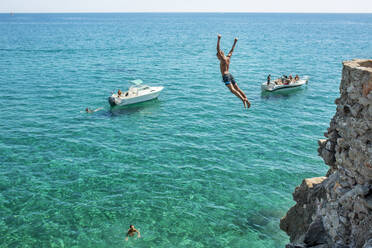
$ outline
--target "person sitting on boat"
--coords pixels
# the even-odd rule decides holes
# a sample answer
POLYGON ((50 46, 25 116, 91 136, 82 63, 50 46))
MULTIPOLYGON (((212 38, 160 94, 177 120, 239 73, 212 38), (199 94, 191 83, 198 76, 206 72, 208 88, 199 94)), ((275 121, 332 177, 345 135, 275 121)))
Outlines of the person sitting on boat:
POLYGON ((283 83, 282 82, 282 78, 279 78, 277 79, 273 82, 277 85, 282 85, 283 83))
POLYGON ((283 74, 281 78, 280 76, 280 80, 281 84, 284 84, 285 82, 286 76, 284 75, 283 74))
POLYGON ((300 79, 298 75, 296 73, 295 79, 293 80, 298 81, 300 79))
POLYGON ((117 95, 118 93, 119 98, 120 97, 122 93, 120 89, 119 88, 117 95))
POLYGON ((289 80, 287 76, 285 75, 283 75, 282 81, 284 85, 288 85, 290 81, 289 80))
POLYGON ((291 83, 293 82, 293 78, 292 75, 289 75, 290 84, 291 83))
POLYGON ((270 73, 267 78, 267 85, 271 84, 270 83, 271 77, 270 73))

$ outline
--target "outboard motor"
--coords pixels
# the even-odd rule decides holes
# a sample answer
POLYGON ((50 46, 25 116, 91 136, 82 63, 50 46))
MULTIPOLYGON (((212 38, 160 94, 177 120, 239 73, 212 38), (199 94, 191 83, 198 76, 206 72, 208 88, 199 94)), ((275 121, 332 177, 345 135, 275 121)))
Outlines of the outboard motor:
POLYGON ((116 98, 112 96, 111 95, 108 99, 110 105, 113 106, 117 105, 116 98))

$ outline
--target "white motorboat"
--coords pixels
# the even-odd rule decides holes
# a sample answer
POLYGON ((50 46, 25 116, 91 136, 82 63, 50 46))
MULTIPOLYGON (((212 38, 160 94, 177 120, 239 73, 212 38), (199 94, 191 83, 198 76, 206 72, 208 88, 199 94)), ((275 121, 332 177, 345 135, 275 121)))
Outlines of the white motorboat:
POLYGON ((120 95, 118 94, 113 93, 108 99, 110 105, 113 106, 121 106, 133 104, 148 101, 157 98, 164 87, 160 86, 156 87, 145 85, 142 84, 142 80, 135 80, 130 82, 133 84, 126 92, 122 92, 120 95))
POLYGON ((298 88, 308 83, 308 77, 304 77, 303 79, 298 80, 294 82, 291 82, 287 84, 277 84, 273 81, 271 81, 268 85, 267 82, 262 83, 261 87, 262 91, 267 91, 271 92, 276 91, 281 91, 298 88))

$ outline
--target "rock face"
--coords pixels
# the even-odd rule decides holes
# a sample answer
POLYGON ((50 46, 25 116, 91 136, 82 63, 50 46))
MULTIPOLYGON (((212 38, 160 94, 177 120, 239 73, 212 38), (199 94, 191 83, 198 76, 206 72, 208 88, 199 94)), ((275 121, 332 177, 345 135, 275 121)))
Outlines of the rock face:
POLYGON ((280 226, 290 237, 291 243, 286 247, 349 247, 372 248, 372 60, 355 60, 344 62, 340 90, 340 97, 336 100, 337 110, 325 135, 327 139, 319 140, 319 154, 330 168, 325 177, 305 179, 301 185, 295 189, 293 196, 296 203, 281 220, 280 226))

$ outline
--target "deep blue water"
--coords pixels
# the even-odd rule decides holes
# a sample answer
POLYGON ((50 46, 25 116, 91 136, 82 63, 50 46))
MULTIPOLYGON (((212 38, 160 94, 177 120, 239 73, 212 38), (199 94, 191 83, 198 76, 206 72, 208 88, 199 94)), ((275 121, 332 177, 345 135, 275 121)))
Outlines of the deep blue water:
POLYGON ((293 203, 291 194, 303 178, 324 175, 327 169, 317 152, 317 139, 322 138, 335 111, 334 101, 337 97, 343 60, 372 57, 372 14, 198 14, 161 13, 157 14, 0 14, 0 247, 283 247, 289 238, 279 228, 279 220, 293 203), (110 109, 107 99, 113 89, 127 89, 129 81, 138 78, 151 85, 161 85, 165 88, 158 100, 119 109, 110 109), (222 48, 228 52, 236 35, 239 39, 231 64, 231 72, 252 103, 251 109, 245 110, 242 104, 222 83, 217 59, 215 55, 217 32, 222 34, 222 48), (260 85, 269 73, 276 76, 290 73, 310 76, 309 86, 284 94, 261 94, 260 85), (141 232, 142 238, 123 241, 129 224, 134 224, 141 232), (85 107, 105 109, 92 114, 84 113, 85 107))

